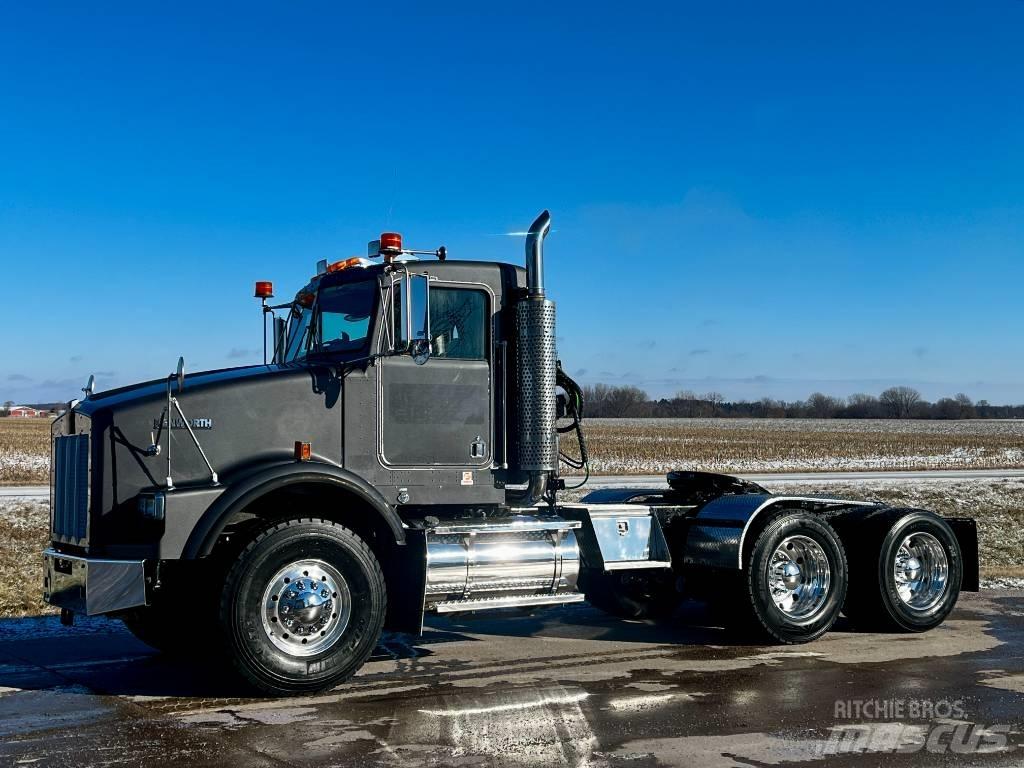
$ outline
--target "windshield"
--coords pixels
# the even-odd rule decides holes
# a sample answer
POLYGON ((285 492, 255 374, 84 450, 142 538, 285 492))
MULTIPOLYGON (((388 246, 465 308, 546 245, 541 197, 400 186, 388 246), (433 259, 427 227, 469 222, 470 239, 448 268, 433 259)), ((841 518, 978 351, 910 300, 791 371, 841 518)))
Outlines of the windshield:
POLYGON ((371 328, 370 320, 374 311, 378 290, 377 280, 372 279, 330 286, 322 289, 318 296, 315 315, 316 325, 310 351, 331 352, 347 352, 364 350, 368 345, 371 328))

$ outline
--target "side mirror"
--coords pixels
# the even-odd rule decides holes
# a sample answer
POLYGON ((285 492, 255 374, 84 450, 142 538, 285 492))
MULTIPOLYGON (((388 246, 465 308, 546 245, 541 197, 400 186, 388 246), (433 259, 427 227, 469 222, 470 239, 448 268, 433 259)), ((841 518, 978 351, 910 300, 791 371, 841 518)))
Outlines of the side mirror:
POLYGON ((429 282, 428 275, 411 275, 410 280, 410 299, 409 304, 411 319, 411 333, 410 337, 411 341, 422 340, 430 341, 429 282))
POLYGON ((274 352, 272 361, 279 364, 284 362, 286 351, 286 344, 287 322, 284 318, 274 317, 274 352))
POLYGON ((406 275, 400 285, 400 294, 398 300, 401 311, 399 318, 402 326, 396 329, 396 350, 406 352, 414 357, 417 364, 423 364, 430 358, 431 350, 429 292, 429 279, 427 275, 406 275))
POLYGON ((185 381, 185 365, 183 356, 179 358, 175 375, 177 382, 178 390, 179 394, 183 390, 185 381))
POLYGON ((88 399, 92 396, 95 390, 95 375, 90 374, 85 387, 81 390, 85 393, 85 398, 88 399))

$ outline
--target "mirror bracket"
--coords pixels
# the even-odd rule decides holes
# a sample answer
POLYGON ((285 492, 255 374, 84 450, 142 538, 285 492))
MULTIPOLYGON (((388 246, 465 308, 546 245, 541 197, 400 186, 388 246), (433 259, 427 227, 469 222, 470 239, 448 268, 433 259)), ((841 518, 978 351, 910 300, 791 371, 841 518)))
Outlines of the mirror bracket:
POLYGON ((423 365, 428 361, 431 355, 431 345, 428 339, 417 338, 413 340, 410 346, 410 353, 416 365, 423 365))

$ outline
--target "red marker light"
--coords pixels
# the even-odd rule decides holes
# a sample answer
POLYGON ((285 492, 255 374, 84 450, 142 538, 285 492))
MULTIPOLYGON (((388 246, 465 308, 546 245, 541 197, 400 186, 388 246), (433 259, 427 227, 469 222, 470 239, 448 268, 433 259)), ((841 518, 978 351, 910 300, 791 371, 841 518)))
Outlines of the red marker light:
POLYGON ((393 254, 402 252, 402 237, 400 233, 387 232, 380 234, 380 252, 393 254))
POLYGON ((311 444, 307 442, 297 441, 294 444, 294 456, 297 461, 311 461, 311 444))
POLYGON ((316 296, 312 293, 302 292, 298 294, 296 301, 299 305, 305 308, 310 308, 313 304, 316 296))
POLYGON ((273 298, 273 284, 269 281, 257 281, 255 284, 255 289, 254 296, 257 298, 266 299, 273 298))

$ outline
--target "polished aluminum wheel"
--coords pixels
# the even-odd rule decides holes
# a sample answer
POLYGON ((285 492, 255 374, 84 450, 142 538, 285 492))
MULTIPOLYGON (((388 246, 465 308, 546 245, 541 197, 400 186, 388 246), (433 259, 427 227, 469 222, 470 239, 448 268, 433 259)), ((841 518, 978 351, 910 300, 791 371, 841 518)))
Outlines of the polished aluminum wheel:
POLYGON ((347 627, 351 616, 352 600, 347 582, 336 568, 322 560, 301 560, 290 564, 278 571, 269 582, 263 594, 263 627, 272 643, 281 650, 293 656, 310 656, 327 650, 337 642, 347 627))
POLYGON ((940 603, 948 589, 949 581, 949 564, 945 549, 936 537, 927 532, 916 532, 905 537, 897 550, 893 566, 896 589, 901 600, 914 611, 925 612, 930 610, 940 603))
POLYGON ((768 566, 768 582, 772 599, 777 607, 790 619, 805 620, 814 618, 827 602, 832 581, 831 571, 827 555, 821 545, 812 538, 801 535, 786 537, 775 549, 768 566))

